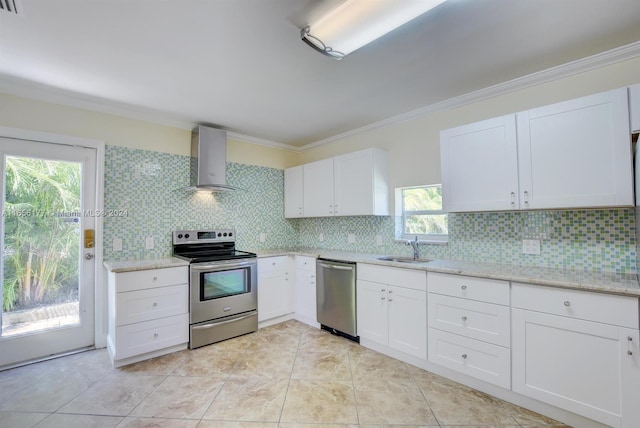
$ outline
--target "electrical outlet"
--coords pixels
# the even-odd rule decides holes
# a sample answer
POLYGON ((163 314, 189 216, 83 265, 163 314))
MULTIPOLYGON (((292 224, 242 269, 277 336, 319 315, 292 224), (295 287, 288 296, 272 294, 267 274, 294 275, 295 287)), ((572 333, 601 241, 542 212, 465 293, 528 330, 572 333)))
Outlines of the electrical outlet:
POLYGON ((318 238, 319 241, 322 242, 324 241, 324 235, 323 233, 319 233, 318 238))
POLYGON ((152 237, 147 237, 145 240, 145 249, 150 250, 154 248, 154 238, 152 237))
POLYGON ((113 252, 122 251, 123 248, 122 243, 122 239, 118 238, 114 238, 113 241, 113 252))
POLYGON ((266 240, 266 234, 264 233, 260 233, 259 237, 259 241, 262 243, 264 243, 266 240))
POLYGON ((355 239, 355 234, 351 233, 348 233, 348 243, 355 243, 356 237, 355 239))
POLYGON ((382 246, 383 244, 382 236, 381 235, 377 235, 376 238, 376 245, 378 246, 382 246))
POLYGON ((538 239, 523 239, 522 244, 522 253, 524 254, 535 255, 541 255, 540 240, 538 239))

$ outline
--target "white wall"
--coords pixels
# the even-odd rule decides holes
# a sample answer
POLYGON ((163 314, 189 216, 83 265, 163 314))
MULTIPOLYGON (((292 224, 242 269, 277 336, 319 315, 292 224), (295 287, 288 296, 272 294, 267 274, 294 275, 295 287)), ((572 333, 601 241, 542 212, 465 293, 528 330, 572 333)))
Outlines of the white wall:
POLYGON ((463 107, 436 113, 345 138, 304 151, 301 157, 301 164, 369 147, 383 148, 389 151, 391 188, 416 185, 440 183, 440 165, 439 134, 441 130, 489 118, 633 84, 640 82, 640 57, 591 71, 578 74, 467 105, 463 107))

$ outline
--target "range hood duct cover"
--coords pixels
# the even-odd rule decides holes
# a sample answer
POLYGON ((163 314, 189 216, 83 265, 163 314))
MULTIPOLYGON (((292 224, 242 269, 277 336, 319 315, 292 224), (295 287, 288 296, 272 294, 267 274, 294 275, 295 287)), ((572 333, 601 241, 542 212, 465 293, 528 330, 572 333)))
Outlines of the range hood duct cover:
POLYGON ((192 132, 191 147, 190 176, 190 186, 185 189, 187 191, 197 191, 224 192, 238 189, 226 184, 226 131, 219 129, 200 125, 192 132))

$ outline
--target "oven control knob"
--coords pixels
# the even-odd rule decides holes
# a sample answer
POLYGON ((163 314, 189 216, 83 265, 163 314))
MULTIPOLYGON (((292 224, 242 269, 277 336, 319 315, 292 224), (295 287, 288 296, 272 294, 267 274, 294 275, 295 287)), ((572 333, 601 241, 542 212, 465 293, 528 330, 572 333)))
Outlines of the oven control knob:
POLYGON ((188 239, 190 235, 188 234, 186 234, 184 235, 185 239, 188 239))
POLYGON ((229 237, 233 236, 233 233, 231 232, 229 232, 229 237))
POLYGON ((218 233, 217 236, 220 237, 222 236, 222 233, 218 233))
POLYGON ((223 232, 223 236, 226 237, 227 235, 226 231, 224 234, 223 232))
POLYGON ((178 239, 182 239, 183 237, 183 235, 181 234, 179 234, 177 235, 178 239))

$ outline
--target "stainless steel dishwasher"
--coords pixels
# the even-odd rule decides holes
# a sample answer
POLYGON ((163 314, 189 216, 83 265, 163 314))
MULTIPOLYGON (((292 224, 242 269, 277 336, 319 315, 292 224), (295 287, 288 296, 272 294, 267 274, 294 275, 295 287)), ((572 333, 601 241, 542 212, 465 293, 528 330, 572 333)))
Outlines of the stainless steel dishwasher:
POLYGON ((317 322, 321 324, 322 328, 336 334, 358 341, 356 325, 356 264, 347 262, 319 258, 316 264, 317 285, 316 289, 317 301, 317 322))

